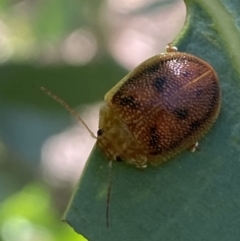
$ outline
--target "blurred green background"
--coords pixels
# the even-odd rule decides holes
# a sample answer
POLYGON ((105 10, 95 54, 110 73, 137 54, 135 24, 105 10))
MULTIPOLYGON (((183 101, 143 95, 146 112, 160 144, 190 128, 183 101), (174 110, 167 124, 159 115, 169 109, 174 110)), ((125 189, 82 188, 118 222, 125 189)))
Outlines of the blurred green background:
POLYGON ((7 241, 25 241, 84 240, 84 238, 74 232, 68 225, 61 222, 61 218, 80 175, 94 142, 84 128, 59 105, 40 90, 40 86, 45 86, 58 95, 78 111, 93 131, 97 131, 98 119, 98 112, 105 93, 114 85, 130 70, 145 59, 162 51, 168 42, 172 41, 184 24, 186 12, 183 1, 177 0, 100 0, 96 1, 78 0, 0 0, 0 164, 0 240, 7 241))

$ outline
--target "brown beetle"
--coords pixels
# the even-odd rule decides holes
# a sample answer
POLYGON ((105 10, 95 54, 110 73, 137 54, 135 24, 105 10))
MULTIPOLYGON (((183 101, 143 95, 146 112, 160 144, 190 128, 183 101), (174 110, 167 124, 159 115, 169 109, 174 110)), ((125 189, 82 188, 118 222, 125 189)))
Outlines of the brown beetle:
POLYGON ((177 48, 172 46, 172 44, 168 44, 166 48, 166 53, 159 54, 145 61, 138 66, 124 78, 106 94, 105 98, 106 104, 100 109, 99 129, 96 137, 77 113, 62 100, 43 86, 42 90, 59 102, 85 126, 93 137, 97 139, 97 145, 100 147, 110 160, 122 161, 123 160, 127 163, 132 164, 139 168, 145 168, 149 163, 155 166, 160 164, 180 152, 191 147, 197 148, 198 140, 208 131, 218 116, 220 108, 220 91, 218 78, 216 73, 212 67, 202 59, 186 53, 177 52, 177 48))
POLYGON ((114 87, 105 96, 106 105, 101 108, 100 113, 99 127, 97 143, 106 154, 110 160, 123 160, 140 168, 146 167, 148 163, 155 165, 160 164, 176 154, 195 145, 200 138, 208 131, 219 114, 220 104, 220 91, 218 78, 216 73, 212 67, 206 62, 199 58, 186 53, 177 52, 176 48, 169 44, 166 49, 166 53, 159 54, 145 61, 137 67, 125 77, 114 87))

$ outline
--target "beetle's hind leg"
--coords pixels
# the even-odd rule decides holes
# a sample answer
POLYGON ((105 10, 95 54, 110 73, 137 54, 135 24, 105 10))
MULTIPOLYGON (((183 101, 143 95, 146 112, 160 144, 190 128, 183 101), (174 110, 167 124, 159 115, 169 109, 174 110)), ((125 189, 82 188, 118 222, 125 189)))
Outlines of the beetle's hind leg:
POLYGON ((196 142, 195 144, 189 147, 189 151, 192 152, 199 151, 200 150, 199 143, 200 142, 196 142))

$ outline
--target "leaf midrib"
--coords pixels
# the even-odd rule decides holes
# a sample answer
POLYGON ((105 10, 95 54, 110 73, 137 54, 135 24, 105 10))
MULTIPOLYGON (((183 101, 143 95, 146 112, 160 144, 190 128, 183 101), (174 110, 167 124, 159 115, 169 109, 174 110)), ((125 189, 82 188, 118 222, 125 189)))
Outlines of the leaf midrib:
POLYGON ((240 33, 236 26, 234 22, 234 18, 232 16, 221 1, 217 0, 202 0, 202 1, 198 3, 201 4, 204 9, 212 16, 216 25, 217 30, 220 32, 225 44, 234 67, 236 71, 240 74, 240 56, 239 51, 236 51, 239 49, 240 41, 240 33))

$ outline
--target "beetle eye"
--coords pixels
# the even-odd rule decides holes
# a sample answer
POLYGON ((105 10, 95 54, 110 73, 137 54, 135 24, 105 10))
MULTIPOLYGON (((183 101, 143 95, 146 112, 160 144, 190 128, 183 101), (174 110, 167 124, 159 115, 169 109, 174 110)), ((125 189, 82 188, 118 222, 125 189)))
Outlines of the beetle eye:
POLYGON ((97 136, 102 136, 103 132, 102 128, 101 130, 100 128, 97 132, 97 136))
POLYGON ((123 160, 120 156, 116 156, 115 160, 118 162, 122 162, 123 160))

